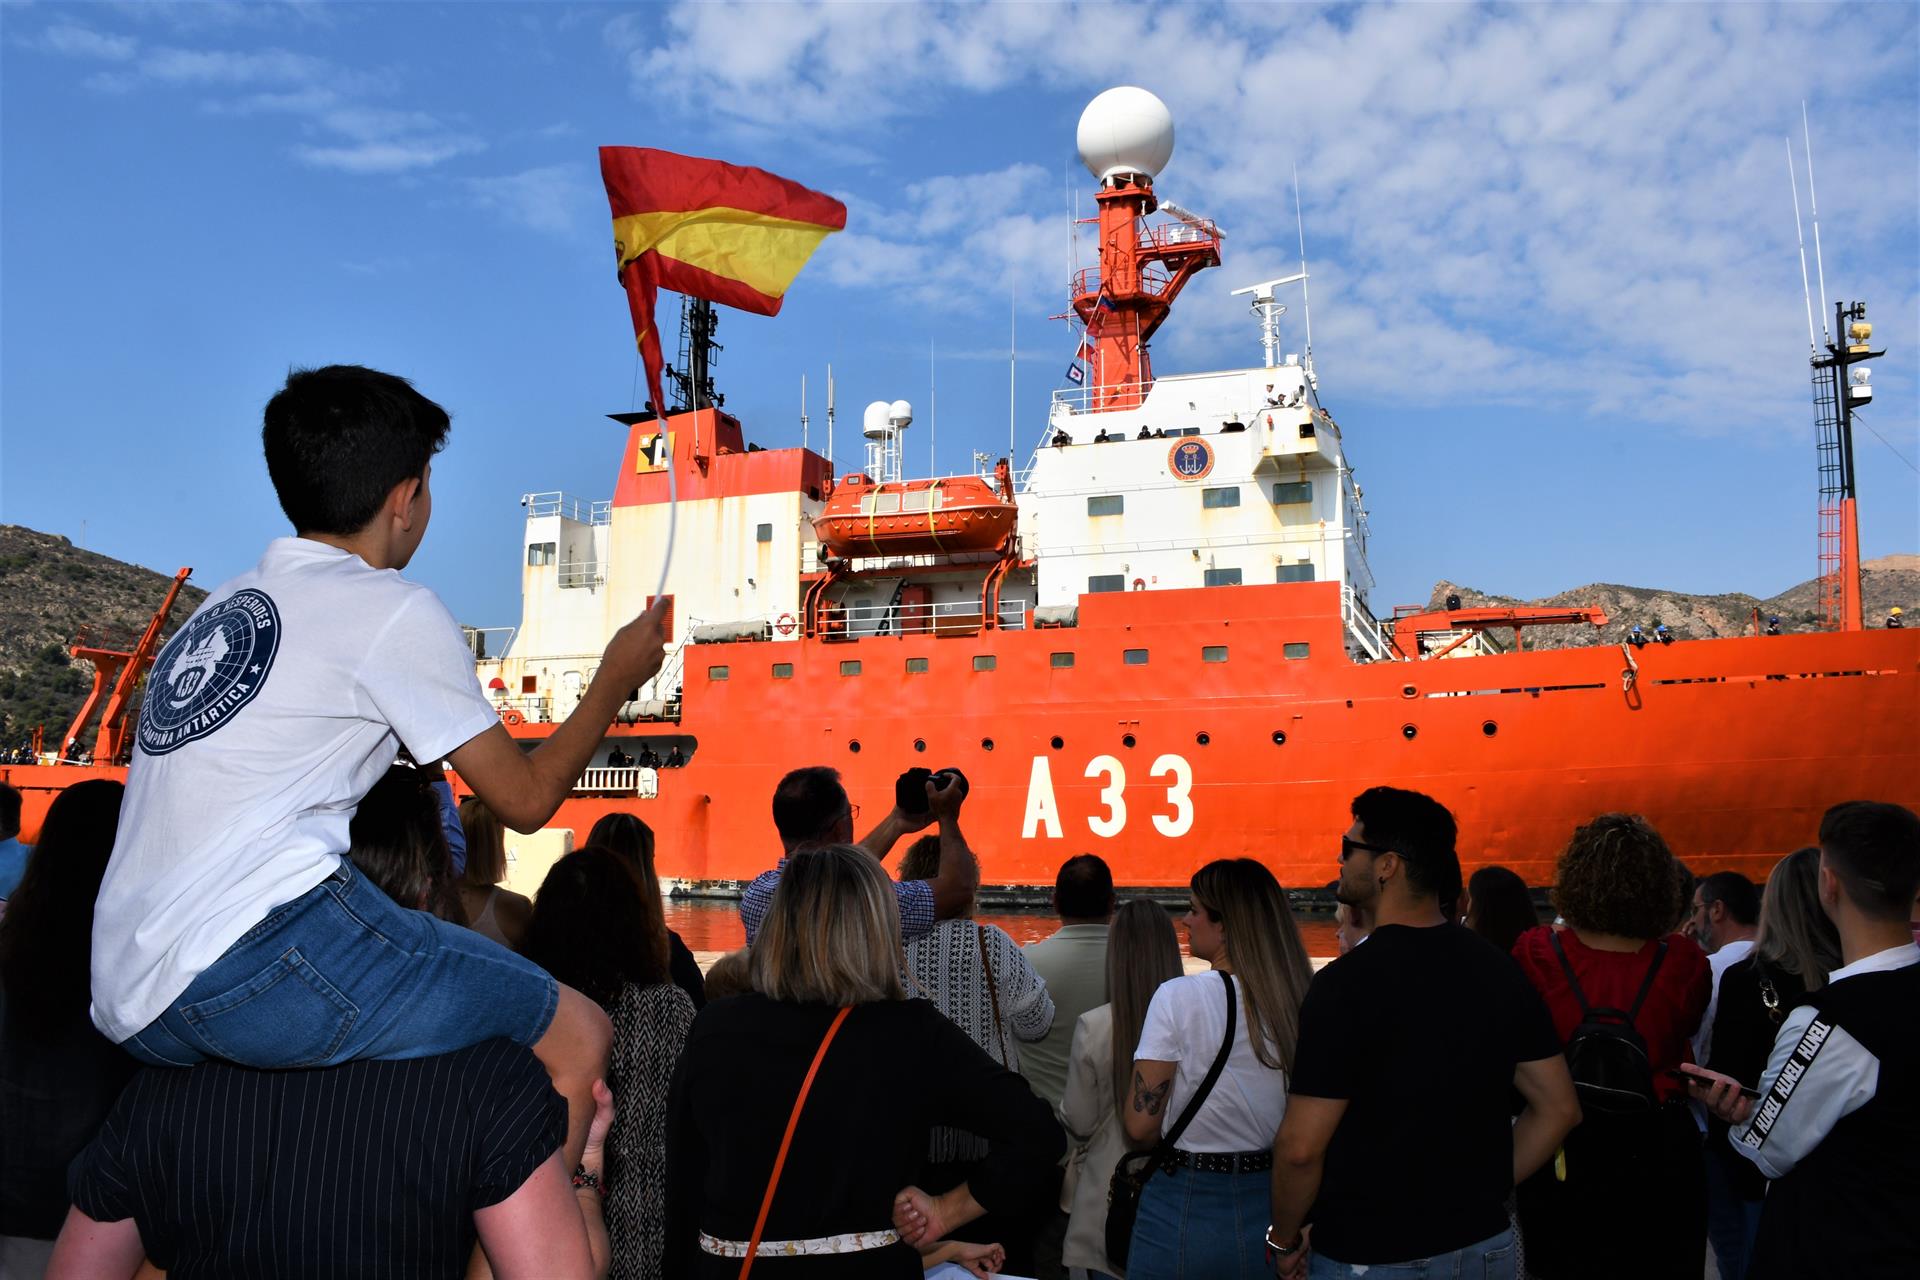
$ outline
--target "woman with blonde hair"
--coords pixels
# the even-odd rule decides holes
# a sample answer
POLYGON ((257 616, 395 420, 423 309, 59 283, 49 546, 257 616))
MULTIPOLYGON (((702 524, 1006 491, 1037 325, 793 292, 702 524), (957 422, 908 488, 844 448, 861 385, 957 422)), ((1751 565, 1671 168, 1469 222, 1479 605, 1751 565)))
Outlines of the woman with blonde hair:
MULTIPOLYGON (((1841 965, 1838 931, 1820 906, 1818 890, 1820 850, 1806 846, 1777 862, 1764 886, 1754 949, 1722 974, 1707 1067, 1753 1087, 1759 1084, 1779 1027, 1790 1011, 1825 985, 1827 975, 1841 965)), ((1741 1280, 1751 1256, 1767 1181, 1752 1162, 1736 1154, 1728 1144, 1726 1122, 1708 1115, 1707 1167, 1709 1182, 1724 1187, 1740 1211, 1734 1221, 1709 1217, 1708 1232, 1723 1280, 1741 1280)))
POLYGON ((469 927, 516 952, 526 934, 533 912, 533 904, 526 896, 500 887, 506 876, 505 826, 498 817, 478 796, 469 796, 460 804, 460 818, 467 849, 466 863, 458 891, 469 927))
POLYGON ((1254 859, 1211 861, 1192 876, 1186 924, 1191 954, 1210 963, 1210 972, 1179 977, 1160 986, 1150 1001, 1134 1056, 1123 1116, 1127 1137, 1134 1146, 1148 1146, 1171 1134, 1222 1054, 1224 1065, 1141 1193, 1127 1266, 1131 1280, 1264 1274, 1273 1141, 1286 1107, 1287 1074, 1294 1061, 1301 1005, 1311 974, 1305 948, 1281 887, 1270 871, 1254 859))
POLYGON ((869 851, 835 844, 792 855, 749 954, 752 992, 710 1004, 699 1013, 675 1072, 668 1107, 667 1274, 706 1280, 734 1280, 747 1257, 774 1277, 917 1278, 923 1270, 919 1250, 988 1210, 1016 1209, 1048 1194, 1064 1143, 1047 1105, 928 1002, 906 999, 899 917, 893 885, 869 851), (991 1147, 968 1181, 936 1198, 909 1185, 924 1159, 929 1129, 940 1123, 986 1137, 991 1147))
POLYGON ((1112 918, 1107 945, 1107 977, 1111 1001, 1080 1016, 1073 1035, 1062 1112, 1072 1146, 1062 1201, 1071 1216, 1061 1255, 1066 1266, 1085 1268, 1096 1276, 1122 1276, 1123 1269, 1109 1258, 1104 1244, 1112 1171, 1127 1148, 1124 1121, 1133 1071, 1133 1046, 1137 1044, 1150 1002, 1161 985, 1183 975, 1179 943, 1168 912, 1150 899, 1138 898, 1121 905, 1112 918))

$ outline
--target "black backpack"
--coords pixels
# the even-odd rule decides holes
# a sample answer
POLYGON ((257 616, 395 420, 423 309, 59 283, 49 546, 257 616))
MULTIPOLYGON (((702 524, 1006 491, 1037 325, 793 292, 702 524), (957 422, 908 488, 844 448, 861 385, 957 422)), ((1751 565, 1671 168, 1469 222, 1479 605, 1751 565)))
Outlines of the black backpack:
POLYGON ((1581 989, 1557 931, 1550 931, 1552 945, 1583 1015, 1567 1040, 1565 1053, 1580 1102, 1588 1114, 1635 1115, 1651 1113, 1657 1106, 1653 1072, 1646 1043, 1634 1024, 1667 951, 1667 941, 1661 939, 1630 1010, 1591 1006, 1581 989))

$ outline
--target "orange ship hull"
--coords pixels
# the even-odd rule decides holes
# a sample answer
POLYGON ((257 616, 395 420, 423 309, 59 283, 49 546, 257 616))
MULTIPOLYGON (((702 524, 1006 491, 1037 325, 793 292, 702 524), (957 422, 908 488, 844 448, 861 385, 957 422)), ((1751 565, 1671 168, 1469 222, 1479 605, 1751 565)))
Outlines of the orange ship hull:
MULTIPOLYGON (((1920 700, 1920 631, 1880 631, 1682 642, 1637 651, 1632 681, 1621 649, 1609 646, 1418 662, 1351 663, 1343 648, 1336 583, 1083 596, 1077 628, 869 638, 854 642, 699 645, 688 649, 682 721, 618 736, 632 754, 647 737, 693 745, 686 767, 660 770, 658 798, 588 794, 569 800, 551 825, 583 835, 604 812, 634 811, 657 832, 659 872, 686 887, 722 891, 765 870, 779 854, 769 804, 778 777, 803 763, 838 767, 866 826, 890 803, 895 774, 915 764, 962 767, 973 784, 963 823, 989 886, 1047 886, 1067 856, 1097 851, 1125 887, 1176 888, 1212 857, 1255 856, 1293 889, 1317 889, 1333 879, 1353 796, 1382 783, 1427 791, 1457 814, 1463 866, 1508 865, 1534 885, 1551 884, 1555 858, 1576 825, 1610 809, 1645 813, 1696 873, 1733 868, 1759 880, 1780 855, 1813 841, 1821 812, 1841 800, 1872 797, 1920 808, 1920 749, 1908 728, 1920 700), (792 678, 772 679, 773 663, 793 664, 792 678), (908 673, 907 658, 927 658, 925 673, 908 673), (975 655, 993 656, 993 670, 974 670, 975 655)), ((553 726, 527 725, 516 734, 541 737, 553 726)))

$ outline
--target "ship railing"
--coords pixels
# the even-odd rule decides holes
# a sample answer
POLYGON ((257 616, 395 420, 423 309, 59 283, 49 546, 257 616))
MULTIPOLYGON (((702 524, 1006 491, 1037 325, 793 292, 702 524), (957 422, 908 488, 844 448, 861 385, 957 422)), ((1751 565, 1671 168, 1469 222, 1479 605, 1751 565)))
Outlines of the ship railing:
MULTIPOLYGON (((857 608, 840 615, 830 615, 822 638, 831 641, 892 637, 975 634, 983 630, 989 616, 976 599, 857 608), (844 621, 844 626, 833 627, 833 621, 844 621)), ((1009 600, 1003 604, 996 625, 1001 630, 1026 630, 1025 603, 1009 600)))
POLYGON ((1352 588, 1343 584, 1341 591, 1342 613, 1346 631, 1356 648, 1374 661, 1387 660, 1389 649, 1379 624, 1352 588))
POLYGON ((608 500, 587 501, 561 491, 546 491, 523 494, 520 501, 529 518, 557 516, 592 525, 608 525, 611 521, 612 502, 608 500))
POLYGON ((630 794, 639 799, 656 799, 659 793, 657 769, 645 767, 622 767, 599 766, 585 768, 573 790, 578 793, 611 793, 630 794))
POLYGON ((492 700, 496 710, 516 710, 526 723, 546 723, 552 720, 550 695, 541 693, 497 697, 492 700))
MULTIPOLYGON (((1066 418, 1084 414, 1136 409, 1143 405, 1153 384, 1148 381, 1131 381, 1098 388, 1091 385, 1054 390, 1048 418, 1056 427, 1062 426, 1066 418)), ((1090 439, 1076 436, 1073 442, 1079 444, 1090 443, 1090 439)))
POLYGON ((558 585, 561 589, 582 588, 592 589, 605 583, 605 563, 600 561, 562 561, 558 567, 558 585))

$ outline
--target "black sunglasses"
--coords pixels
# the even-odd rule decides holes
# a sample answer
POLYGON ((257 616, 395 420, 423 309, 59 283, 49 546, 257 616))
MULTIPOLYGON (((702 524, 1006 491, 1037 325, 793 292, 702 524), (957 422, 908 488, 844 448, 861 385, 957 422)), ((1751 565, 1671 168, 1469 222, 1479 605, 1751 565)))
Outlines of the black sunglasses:
POLYGON ((1377 855, 1392 853, 1401 856, 1399 850, 1373 845, 1354 840, 1343 835, 1341 845, 1340 862, 1345 863, 1355 851, 1362 851, 1377 855))

